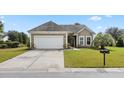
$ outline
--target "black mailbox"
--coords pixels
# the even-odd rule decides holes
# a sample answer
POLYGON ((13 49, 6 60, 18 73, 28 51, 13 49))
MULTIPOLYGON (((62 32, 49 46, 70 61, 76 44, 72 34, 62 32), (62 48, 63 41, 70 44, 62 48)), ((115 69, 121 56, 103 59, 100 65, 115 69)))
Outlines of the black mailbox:
POLYGON ((105 54, 109 54, 110 52, 111 51, 105 48, 102 49, 100 49, 100 53, 103 53, 103 60, 104 64, 103 62, 104 66, 105 66, 105 54))
POLYGON ((105 53, 109 54, 110 52, 111 51, 105 48, 104 49, 100 49, 100 53, 105 53))

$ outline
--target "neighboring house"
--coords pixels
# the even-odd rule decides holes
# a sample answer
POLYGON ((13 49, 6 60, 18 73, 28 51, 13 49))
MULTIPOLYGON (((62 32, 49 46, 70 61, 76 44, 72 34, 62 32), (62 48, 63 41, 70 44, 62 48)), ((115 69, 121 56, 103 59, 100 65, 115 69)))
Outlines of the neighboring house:
POLYGON ((72 45, 74 47, 90 47, 92 43, 93 39, 95 33, 90 29, 87 26, 83 25, 82 25, 78 23, 71 25, 59 25, 51 21, 48 22, 43 24, 39 26, 28 31, 30 35, 30 42, 31 48, 42 49, 63 49, 65 47, 67 48, 68 43, 72 45))
POLYGON ((9 37, 8 36, 8 35, 4 33, 0 33, 0 40, 5 41, 7 41, 9 37))
POLYGON ((3 41, 7 41, 9 38, 9 36, 5 35, 4 35, 2 39, 3 41))
POLYGON ((4 34, 2 33, 0 33, 0 40, 4 40, 3 39, 4 34))

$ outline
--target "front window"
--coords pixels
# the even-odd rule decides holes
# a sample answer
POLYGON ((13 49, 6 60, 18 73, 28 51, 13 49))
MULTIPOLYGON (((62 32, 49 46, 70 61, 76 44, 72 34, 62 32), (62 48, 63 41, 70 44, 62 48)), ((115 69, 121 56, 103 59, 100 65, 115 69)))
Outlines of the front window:
POLYGON ((87 37, 87 45, 91 45, 91 37, 87 37))
POLYGON ((84 46, 84 37, 82 36, 80 36, 80 45, 83 46, 84 46))

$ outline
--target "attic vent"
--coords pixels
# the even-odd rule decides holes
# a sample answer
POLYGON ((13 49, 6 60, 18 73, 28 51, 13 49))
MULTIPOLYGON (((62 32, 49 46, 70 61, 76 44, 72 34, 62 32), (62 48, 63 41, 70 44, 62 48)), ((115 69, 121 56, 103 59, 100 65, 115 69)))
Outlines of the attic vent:
POLYGON ((75 25, 80 25, 80 23, 75 23, 75 25))

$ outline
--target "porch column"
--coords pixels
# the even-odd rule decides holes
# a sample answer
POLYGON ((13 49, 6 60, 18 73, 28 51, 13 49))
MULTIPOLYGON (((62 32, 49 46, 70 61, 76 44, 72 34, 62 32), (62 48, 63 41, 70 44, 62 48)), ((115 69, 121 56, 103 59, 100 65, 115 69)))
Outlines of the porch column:
POLYGON ((68 48, 68 33, 66 31, 66 48, 68 48))
POLYGON ((29 34, 30 40, 30 48, 32 48, 32 38, 31 33, 29 34))
POLYGON ((78 42, 79 44, 78 39, 78 33, 76 36, 76 47, 78 47, 78 42))

